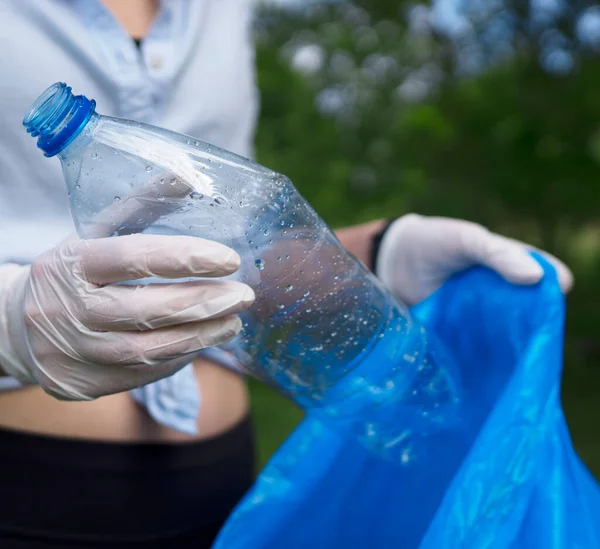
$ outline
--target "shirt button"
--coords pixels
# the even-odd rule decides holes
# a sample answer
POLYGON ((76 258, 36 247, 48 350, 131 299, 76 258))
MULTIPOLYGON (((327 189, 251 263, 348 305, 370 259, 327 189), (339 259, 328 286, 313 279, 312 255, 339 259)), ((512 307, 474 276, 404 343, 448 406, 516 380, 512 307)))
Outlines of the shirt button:
POLYGON ((163 65, 163 58, 160 56, 153 56, 151 59, 150 64, 153 69, 160 69, 163 65))

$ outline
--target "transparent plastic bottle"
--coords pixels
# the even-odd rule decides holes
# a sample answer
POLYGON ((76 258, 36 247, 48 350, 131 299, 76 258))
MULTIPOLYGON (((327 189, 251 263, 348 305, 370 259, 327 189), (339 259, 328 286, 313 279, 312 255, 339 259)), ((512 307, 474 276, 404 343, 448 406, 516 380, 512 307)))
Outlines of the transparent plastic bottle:
POLYGON ((243 330, 228 348, 248 371, 297 402, 389 459, 408 462, 418 439, 459 420, 459 380, 450 360, 411 317, 407 308, 389 295, 376 278, 346 250, 286 177, 249 160, 184 135, 132 121, 101 116, 95 112, 95 102, 73 94, 67 84, 56 83, 44 92, 32 106, 22 122, 47 156, 57 155, 62 163, 76 229, 83 239, 138 233, 191 235, 215 240, 234 248, 242 258, 242 268, 232 277, 253 286, 257 297, 254 306, 242 315, 243 330))

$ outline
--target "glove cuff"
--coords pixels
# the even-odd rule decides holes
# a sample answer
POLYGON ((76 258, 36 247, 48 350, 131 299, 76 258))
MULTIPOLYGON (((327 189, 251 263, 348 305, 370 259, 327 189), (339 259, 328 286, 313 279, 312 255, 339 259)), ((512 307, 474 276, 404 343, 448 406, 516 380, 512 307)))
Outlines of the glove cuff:
POLYGON ((381 238, 379 249, 376 260, 374 271, 383 284, 398 298, 404 301, 407 299, 403 294, 402 287, 406 281, 400 282, 398 279, 399 271, 403 266, 398 264, 398 258, 400 251, 410 244, 410 242, 405 242, 406 232, 414 223, 418 223, 422 218, 419 214, 406 214, 392 222, 387 228, 381 238))
POLYGON ((37 380, 28 364, 30 354, 24 318, 24 298, 26 283, 28 279, 30 267, 13 264, 0 265, 0 365, 6 374, 15 378, 23 385, 37 384, 37 380))

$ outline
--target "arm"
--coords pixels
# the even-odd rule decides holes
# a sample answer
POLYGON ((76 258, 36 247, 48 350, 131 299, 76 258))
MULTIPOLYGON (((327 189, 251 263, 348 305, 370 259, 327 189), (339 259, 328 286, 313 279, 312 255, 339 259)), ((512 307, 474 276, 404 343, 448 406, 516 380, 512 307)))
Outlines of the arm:
MULTIPOLYGON (((398 299, 410 305, 420 302, 437 290, 452 275, 476 265, 483 265, 495 271, 512 284, 536 284, 544 274, 541 267, 529 253, 537 250, 525 244, 491 232, 481 225, 465 221, 438 217, 426 217, 408 213, 387 225, 385 221, 376 221, 338 230, 336 234, 344 246, 370 269, 374 271, 384 284, 398 299), (374 238, 384 230, 377 253, 376 266, 372 265, 374 238)), ((569 269, 558 259, 544 252, 540 252, 555 267, 560 285, 564 292, 569 291, 573 283, 573 277, 569 269)))

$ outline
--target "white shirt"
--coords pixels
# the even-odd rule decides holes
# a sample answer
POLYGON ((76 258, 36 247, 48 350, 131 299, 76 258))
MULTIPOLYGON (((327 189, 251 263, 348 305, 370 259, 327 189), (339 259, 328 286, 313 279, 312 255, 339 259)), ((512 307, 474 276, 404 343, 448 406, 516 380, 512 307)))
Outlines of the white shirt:
POLYGON ((22 126, 22 118, 33 101, 52 83, 64 80, 75 92, 96 100, 98 113, 150 123, 193 136, 245 156, 251 156, 258 102, 255 84, 254 58, 250 32, 252 0, 162 0, 158 15, 140 50, 99 0, 0 0, 0 166, 0 261, 29 262, 73 231, 59 159, 46 159, 22 126))
MULTIPOLYGON (((73 87, 73 92, 97 100, 97 113, 142 121, 193 136, 247 157, 253 156, 253 140, 258 107, 251 28, 253 0, 161 0, 159 12, 140 49, 99 0, 0 0, 0 262, 28 263, 74 231, 59 160, 45 158, 22 126, 22 119, 32 102, 52 83, 62 81, 73 87)), ((171 378, 135 391, 134 396, 144 404, 155 419, 176 428, 193 430, 200 396, 192 392, 193 372, 189 366, 171 378)), ((208 355, 227 364, 226 355, 209 350, 208 355)), ((4 377, 2 386, 11 387, 4 377)))

